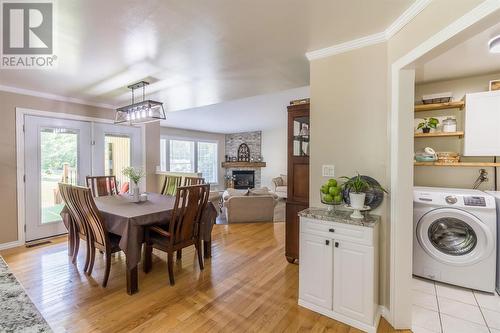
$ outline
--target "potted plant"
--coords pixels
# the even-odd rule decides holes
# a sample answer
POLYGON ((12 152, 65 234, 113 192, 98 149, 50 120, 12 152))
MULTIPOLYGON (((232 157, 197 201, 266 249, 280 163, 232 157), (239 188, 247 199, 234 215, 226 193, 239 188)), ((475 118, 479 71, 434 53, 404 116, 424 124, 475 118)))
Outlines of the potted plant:
POLYGON ((439 123, 439 120, 433 117, 429 118, 424 118, 423 122, 420 122, 417 127, 417 129, 422 129, 423 133, 429 133, 431 128, 436 129, 439 123))
POLYGON ((353 209, 363 209, 366 195, 366 191, 370 188, 370 184, 357 173, 357 176, 350 178, 345 176, 340 178, 346 179, 346 181, 343 185, 343 189, 349 189, 349 193, 350 205, 353 209))
POLYGON ((145 176, 145 173, 142 168, 127 167, 122 170, 122 174, 130 179, 131 184, 129 192, 133 195, 134 199, 134 201, 139 201, 139 197, 140 193, 139 188, 139 183, 141 179, 145 176))

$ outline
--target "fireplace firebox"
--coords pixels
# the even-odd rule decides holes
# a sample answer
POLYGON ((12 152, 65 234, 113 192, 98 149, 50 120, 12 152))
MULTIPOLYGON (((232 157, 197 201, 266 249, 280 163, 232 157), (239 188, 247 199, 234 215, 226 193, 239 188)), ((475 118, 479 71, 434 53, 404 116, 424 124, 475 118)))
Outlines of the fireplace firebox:
POLYGON ((233 170, 232 173, 233 178, 234 182, 234 188, 237 189, 245 189, 254 188, 255 186, 255 171, 251 170, 233 170))

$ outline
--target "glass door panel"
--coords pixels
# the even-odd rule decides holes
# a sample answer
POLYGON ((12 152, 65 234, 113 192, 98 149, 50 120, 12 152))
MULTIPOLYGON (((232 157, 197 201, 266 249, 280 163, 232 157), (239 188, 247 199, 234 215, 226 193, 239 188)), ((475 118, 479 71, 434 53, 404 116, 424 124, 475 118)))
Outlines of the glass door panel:
POLYGON ((130 166, 131 164, 130 137, 125 136, 111 135, 105 135, 105 146, 104 175, 108 176, 115 175, 119 189, 128 179, 122 173, 123 169, 130 166))
POLYGON ((33 116, 25 116, 25 214, 26 242, 66 233, 67 231, 61 220, 60 214, 63 204, 58 189, 58 183, 63 182, 81 185, 85 185, 85 176, 91 174, 91 127, 89 122, 58 119, 33 116))
POLYGON ((309 156, 309 117, 295 117, 293 123, 293 152, 294 156, 309 156))
POLYGON ((41 223, 43 224, 61 221, 60 213, 64 205, 58 190, 58 182, 76 184, 78 179, 78 131, 62 128, 42 128, 40 131, 40 143, 41 197, 41 223))

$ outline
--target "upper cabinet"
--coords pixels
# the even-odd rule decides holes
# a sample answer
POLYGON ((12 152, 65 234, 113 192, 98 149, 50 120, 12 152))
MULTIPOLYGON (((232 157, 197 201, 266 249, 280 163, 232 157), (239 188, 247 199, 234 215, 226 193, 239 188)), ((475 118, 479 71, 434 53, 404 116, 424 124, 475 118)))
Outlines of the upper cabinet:
POLYGON ((472 93, 466 95, 464 149, 463 156, 500 156, 500 91, 487 91, 489 92, 472 93))

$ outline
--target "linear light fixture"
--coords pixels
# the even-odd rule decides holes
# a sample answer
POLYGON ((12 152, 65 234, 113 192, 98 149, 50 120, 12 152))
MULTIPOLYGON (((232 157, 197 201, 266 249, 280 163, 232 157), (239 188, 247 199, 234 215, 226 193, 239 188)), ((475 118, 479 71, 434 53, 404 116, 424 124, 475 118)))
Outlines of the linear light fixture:
POLYGON ((161 102, 145 99, 145 87, 150 84, 145 81, 141 81, 128 86, 128 87, 132 92, 132 104, 116 109, 115 119, 115 123, 124 123, 128 122, 132 125, 133 124, 144 123, 166 119, 166 115, 163 107, 163 103, 161 102), (142 88, 142 101, 138 102, 135 101, 135 97, 134 90, 142 88))

